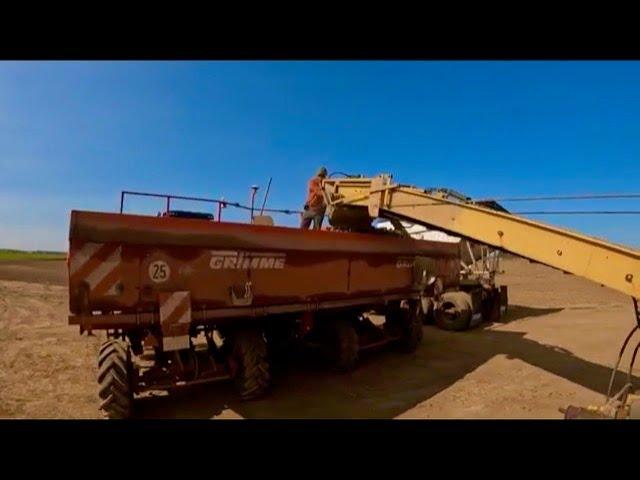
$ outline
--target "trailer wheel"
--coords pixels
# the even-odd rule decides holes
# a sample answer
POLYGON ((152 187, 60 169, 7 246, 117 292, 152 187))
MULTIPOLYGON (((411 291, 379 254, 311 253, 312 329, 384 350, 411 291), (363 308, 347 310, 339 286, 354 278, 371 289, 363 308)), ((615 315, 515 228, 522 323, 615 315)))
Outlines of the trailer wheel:
POLYGON ((410 304, 410 306, 406 311, 405 324, 403 330, 403 336, 399 344, 399 348, 406 353, 414 352, 422 341, 423 335, 423 319, 420 313, 421 306, 418 304, 410 304))
POLYGON ((324 334, 323 338, 325 346, 325 356, 335 369, 343 373, 347 373, 354 370, 358 361, 359 347, 359 340, 355 329, 351 322, 347 319, 334 320, 326 323, 322 329, 324 334))
POLYGON ((497 290, 492 290, 483 303, 483 310, 482 315, 485 322, 501 322, 501 316, 500 299, 499 294, 497 290))
POLYGON ((99 396, 102 400, 100 407, 109 419, 123 419, 131 416, 133 401, 132 375, 133 371, 130 348, 128 344, 118 339, 110 339, 103 343, 100 349, 98 359, 98 370, 99 396))
POLYGON ((499 287, 500 309, 500 313, 502 319, 507 313, 508 311, 508 290, 507 286, 504 286, 504 285, 499 287))
POLYGON ((442 300, 435 313, 435 317, 436 325, 443 330, 458 331, 462 331, 468 329, 471 323, 472 307, 471 298, 467 292, 447 292, 442 295, 442 300))
POLYGON ((393 308, 387 312, 385 320, 384 328, 387 333, 392 336, 400 336, 396 343, 399 350, 406 353, 411 353, 415 351, 421 342, 423 337, 423 318, 421 314, 421 305, 416 302, 410 302, 408 308, 393 308))
POLYGON ((421 307, 419 313, 422 323, 426 325, 434 323, 434 302, 429 298, 426 299, 421 299, 420 303, 421 307))
POLYGON ((267 345, 261 331, 256 329, 250 329, 236 332, 231 339, 232 343, 232 350, 231 354, 237 369, 235 373, 235 381, 241 397, 245 400, 255 399, 265 394, 269 388, 271 379, 270 376, 267 345))

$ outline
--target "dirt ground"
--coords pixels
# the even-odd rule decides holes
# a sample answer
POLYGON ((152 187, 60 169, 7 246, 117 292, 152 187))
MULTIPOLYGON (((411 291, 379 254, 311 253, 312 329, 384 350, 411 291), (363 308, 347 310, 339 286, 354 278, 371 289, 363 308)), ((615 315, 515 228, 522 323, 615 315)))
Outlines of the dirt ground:
MULTIPOLYGON (((346 376, 307 366, 292 365, 275 375, 272 395, 259 401, 239 402, 231 384, 223 383, 188 389, 176 394, 139 399, 135 415, 144 418, 523 418, 562 419, 559 407, 600 403, 607 388, 611 368, 622 341, 633 324, 631 299, 585 280, 519 259, 506 259, 500 282, 509 286, 510 309, 505 323, 485 325, 472 331, 458 333, 441 331, 431 326, 424 327, 424 342, 414 354, 407 355, 389 351, 371 352, 362 358, 358 370, 346 376)), ((58 261, 0 262, 0 418, 100 418, 95 379, 97 350, 102 337, 79 336, 77 328, 67 326, 67 297, 64 262, 58 261)))

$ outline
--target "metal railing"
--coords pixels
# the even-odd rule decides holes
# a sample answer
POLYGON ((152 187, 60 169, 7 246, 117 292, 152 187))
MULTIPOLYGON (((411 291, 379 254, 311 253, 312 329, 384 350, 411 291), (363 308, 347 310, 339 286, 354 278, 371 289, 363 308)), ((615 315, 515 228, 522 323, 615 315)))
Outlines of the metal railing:
MULTIPOLYGON (((222 208, 233 207, 245 210, 250 211, 250 218, 253 219, 254 215, 254 206, 249 206, 234 202, 227 201, 223 199, 213 199, 209 198, 185 196, 169 194, 144 192, 123 190, 120 197, 120 213, 124 213, 125 196, 139 196, 165 199, 165 213, 169 214, 171 207, 171 200, 183 200, 217 204, 217 221, 221 222, 222 212, 222 208)), ((271 209, 262 207, 261 212, 280 213, 290 215, 303 213, 303 211, 286 209, 271 209)))

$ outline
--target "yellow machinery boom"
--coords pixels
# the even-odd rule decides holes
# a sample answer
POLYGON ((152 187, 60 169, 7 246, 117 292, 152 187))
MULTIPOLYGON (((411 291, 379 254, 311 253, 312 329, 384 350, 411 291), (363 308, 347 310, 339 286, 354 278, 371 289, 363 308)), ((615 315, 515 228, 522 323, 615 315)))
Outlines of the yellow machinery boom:
POLYGON ((630 363, 627 383, 617 394, 613 395, 614 380, 625 349, 634 333, 640 329, 640 251, 560 228, 475 204, 469 199, 461 198, 446 191, 428 190, 394 183, 390 174, 371 178, 329 178, 322 181, 330 224, 340 228, 370 228, 372 219, 381 217, 417 223, 482 243, 593 281, 631 296, 633 300, 636 324, 624 341, 611 377, 605 405, 585 408, 569 406, 565 411, 565 418, 640 418, 640 396, 633 394, 635 390, 630 380, 634 362, 640 346, 640 341, 636 346, 630 363))
POLYGON ((332 225, 339 226, 366 222, 378 217, 397 218, 428 226, 482 243, 593 281, 622 292, 634 298, 640 298, 640 251, 567 230, 459 200, 451 198, 444 194, 426 191, 415 187, 393 183, 391 176, 383 175, 373 178, 353 178, 325 179, 324 190, 327 202, 329 219, 332 225))

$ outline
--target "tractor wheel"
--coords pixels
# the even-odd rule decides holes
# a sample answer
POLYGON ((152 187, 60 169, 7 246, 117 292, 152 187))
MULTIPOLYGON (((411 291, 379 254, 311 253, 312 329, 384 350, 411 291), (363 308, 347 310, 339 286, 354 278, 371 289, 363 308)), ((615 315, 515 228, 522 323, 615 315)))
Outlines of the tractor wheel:
POLYGON ((507 286, 500 286, 499 288, 500 306, 500 312, 501 318, 505 316, 507 314, 508 310, 508 290, 507 286))
POLYGON ((270 374, 267 345, 263 335, 261 331, 256 329, 249 329, 236 332, 232 337, 232 349, 231 353, 233 361, 236 367, 235 376, 236 385, 243 400, 249 400, 261 397, 266 393, 270 386, 271 379, 270 374))
POLYGON ((433 300, 429 299, 421 299, 420 303, 421 307, 419 311, 419 315, 422 323, 426 325, 434 323, 434 304, 433 300))
POLYGON ((346 373, 354 370, 358 361, 359 347, 359 340, 355 329, 351 322, 347 319, 340 319, 333 321, 328 321, 322 328, 323 338, 323 342, 325 346, 325 356, 332 366, 339 372, 346 373))
POLYGON ((109 419, 122 419, 131 417, 133 402, 133 395, 132 380, 133 368, 129 344, 117 339, 108 339, 100 348, 98 360, 98 370, 99 396, 102 400, 100 407, 109 419))
POLYGON ((415 302, 410 302, 408 308, 392 308, 387 312, 385 320, 384 328, 387 333, 392 336, 401 335, 396 344, 400 351, 407 353, 411 353, 415 351, 421 342, 423 337, 423 318, 421 314, 421 307, 419 303, 415 302))
POLYGON ((499 291, 495 290, 492 290, 486 299, 483 303, 483 321, 488 322, 500 322, 502 317, 501 312, 500 298, 499 291))
POLYGON ((447 292, 442 295, 442 300, 435 313, 435 317, 436 325, 443 330, 458 331, 468 330, 471 322, 472 308, 471 297, 465 292, 447 292))

